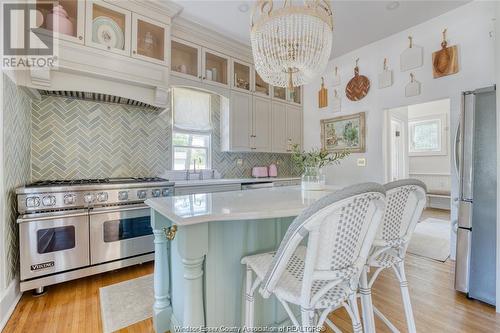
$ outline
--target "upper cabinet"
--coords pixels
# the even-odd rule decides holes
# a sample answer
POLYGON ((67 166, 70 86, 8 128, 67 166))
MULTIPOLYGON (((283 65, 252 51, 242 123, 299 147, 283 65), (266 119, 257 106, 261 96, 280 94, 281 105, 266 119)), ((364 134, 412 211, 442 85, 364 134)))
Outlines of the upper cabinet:
POLYGON ((177 76, 204 82, 208 84, 221 86, 226 88, 230 86, 229 76, 230 70, 230 58, 220 53, 177 38, 172 38, 171 45, 171 73, 177 76))
POLYGON ((253 92, 258 95, 265 97, 271 97, 271 86, 262 79, 258 73, 254 69, 254 85, 253 92))
POLYGON ((172 38, 171 43, 171 73, 188 78, 195 79, 202 79, 201 72, 201 47, 195 44, 180 40, 181 39, 172 38))
POLYGON ((229 57, 217 52, 208 49, 202 48, 202 69, 203 81, 209 84, 220 85, 218 86, 229 87, 229 57))
POLYGON ((301 105, 302 103, 302 87, 298 86, 300 87, 295 87, 292 89, 287 89, 288 93, 288 101, 293 103, 301 105))
POLYGON ((122 55, 130 55, 132 12, 106 2, 93 0, 95 1, 86 1, 86 17, 85 44, 94 47, 102 49, 122 55))
POLYGON ((253 92, 253 87, 252 70, 253 66, 250 64, 239 60, 233 59, 232 62, 232 74, 233 72, 231 86, 234 89, 239 90, 245 92, 253 92))
POLYGON ((166 53, 167 53, 168 37, 168 25, 160 23, 139 14, 133 13, 132 18, 132 56, 136 58, 161 64, 168 65, 166 53))
POLYGON ((287 89, 282 87, 273 87, 273 97, 274 99, 282 101, 286 101, 287 99, 287 89))
POLYGON ((43 29, 52 31, 56 38, 62 39, 82 44, 84 43, 85 15, 85 2, 77 0, 48 1, 42 0, 36 0, 36 9, 41 13, 43 18, 41 28, 43 29))

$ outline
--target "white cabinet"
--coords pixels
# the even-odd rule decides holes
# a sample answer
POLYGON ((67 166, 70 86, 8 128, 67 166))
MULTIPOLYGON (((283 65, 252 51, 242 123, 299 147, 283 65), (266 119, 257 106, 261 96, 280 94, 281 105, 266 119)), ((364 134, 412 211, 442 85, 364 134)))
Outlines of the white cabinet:
POLYGON ((252 138, 253 143, 251 148, 255 151, 262 152, 269 152, 271 147, 271 101, 265 98, 253 96, 253 131, 252 138))
POLYGON ((230 88, 230 58, 223 54, 187 41, 176 38, 172 38, 171 47, 171 64, 172 74, 197 81, 226 88, 230 88))
POLYGON ((303 120, 302 109, 299 107, 290 105, 286 105, 286 122, 287 142, 291 144, 291 147, 287 147, 287 151, 289 151, 293 145, 299 145, 299 148, 302 148, 302 142, 303 120))
POLYGON ((229 111, 230 127, 229 131, 230 137, 229 150, 234 151, 250 151, 252 147, 253 131, 252 125, 253 115, 253 103, 252 96, 248 94, 232 91, 231 94, 231 98, 228 113, 229 111))
POLYGON ((271 101, 268 99, 237 91, 231 91, 231 98, 228 110, 221 110, 221 146, 223 151, 248 151, 269 152, 271 148, 271 101))
POLYGON ((84 44, 85 16, 85 2, 77 0, 50 1, 42 0, 35 0, 36 7, 43 18, 40 29, 53 31, 55 39, 56 38, 80 44, 84 44), (65 25, 58 30, 61 32, 55 32, 53 25, 54 19, 49 17, 54 16, 54 11, 63 14, 64 12, 67 16, 67 20, 61 19, 60 25, 65 25))
POLYGON ((163 65, 168 65, 167 56, 168 51, 167 49, 169 32, 168 31, 168 25, 158 22, 147 17, 134 13, 132 15, 132 57, 139 59, 156 63, 163 65))
POLYGON ((130 56, 131 36, 131 12, 115 5, 102 1, 95 0, 93 1, 86 1, 86 17, 85 40, 86 45, 105 50, 118 54, 130 56))
POLYGON ((285 103, 273 101, 272 106, 272 152, 283 153, 291 152, 293 145, 297 144, 302 148, 302 128, 303 126, 302 111, 301 107, 290 105, 285 103))
POLYGON ((273 101, 272 104, 272 119, 271 123, 272 129, 272 152, 278 152, 276 153, 286 152, 288 148, 287 140, 286 111, 286 104, 284 103, 273 101))

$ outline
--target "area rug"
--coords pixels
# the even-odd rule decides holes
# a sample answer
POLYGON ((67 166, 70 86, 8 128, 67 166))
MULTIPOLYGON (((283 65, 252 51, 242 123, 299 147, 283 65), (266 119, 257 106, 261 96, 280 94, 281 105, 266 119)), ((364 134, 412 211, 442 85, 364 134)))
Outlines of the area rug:
POLYGON ((450 254, 450 221, 433 218, 428 218, 417 224, 414 234, 413 234, 407 251, 410 253, 440 261, 445 262, 450 254))
POLYGON ((126 327, 143 320, 152 317, 152 309, 154 301, 153 276, 152 274, 104 287, 99 289, 100 295, 100 299, 101 313, 104 333, 110 333, 126 327))

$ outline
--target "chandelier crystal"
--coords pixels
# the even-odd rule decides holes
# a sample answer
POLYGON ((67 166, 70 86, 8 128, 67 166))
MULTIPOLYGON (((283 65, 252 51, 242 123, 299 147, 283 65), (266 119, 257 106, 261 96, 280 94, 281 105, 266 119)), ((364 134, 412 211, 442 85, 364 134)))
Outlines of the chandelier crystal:
POLYGON ((264 81, 274 86, 290 88, 306 84, 325 70, 331 51, 333 35, 333 15, 327 0, 310 0, 301 5, 294 4, 290 1, 284 1, 283 7, 274 9, 272 0, 259 0, 255 5, 251 19, 251 43, 256 71, 264 81))

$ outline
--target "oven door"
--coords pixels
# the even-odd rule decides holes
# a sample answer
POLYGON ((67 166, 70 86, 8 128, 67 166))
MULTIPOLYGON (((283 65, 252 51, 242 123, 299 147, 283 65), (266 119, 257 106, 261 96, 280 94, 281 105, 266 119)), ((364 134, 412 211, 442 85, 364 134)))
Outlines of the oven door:
POLYGON ((23 216, 18 219, 19 226, 20 248, 20 276, 23 281, 29 279, 86 266, 90 265, 89 254, 89 219, 87 210, 79 210, 68 213, 54 213, 32 214, 23 216))
POLYGON ((129 207, 111 207, 94 209, 90 213, 90 240, 91 248, 90 255, 92 265, 139 255, 154 252, 153 234, 151 226, 150 211, 149 206, 141 205, 129 207))

